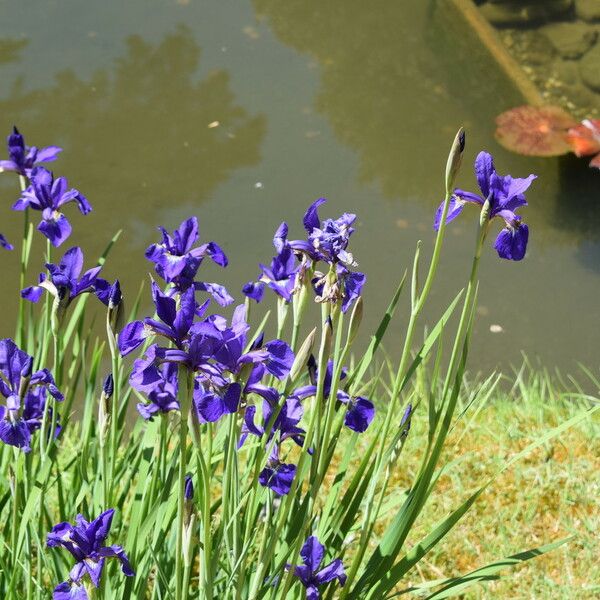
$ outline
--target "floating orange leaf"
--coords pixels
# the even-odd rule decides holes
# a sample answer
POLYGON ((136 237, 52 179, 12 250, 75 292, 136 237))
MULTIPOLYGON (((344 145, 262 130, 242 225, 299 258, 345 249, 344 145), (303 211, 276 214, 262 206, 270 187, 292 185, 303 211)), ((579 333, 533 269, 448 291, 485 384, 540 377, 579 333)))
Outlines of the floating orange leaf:
POLYGON ((557 156, 573 151, 567 139, 567 130, 576 125, 576 121, 565 111, 561 107, 551 106, 536 107, 524 105, 510 110, 503 113, 496 118, 497 127, 496 138, 504 147, 519 154, 535 156, 557 156))

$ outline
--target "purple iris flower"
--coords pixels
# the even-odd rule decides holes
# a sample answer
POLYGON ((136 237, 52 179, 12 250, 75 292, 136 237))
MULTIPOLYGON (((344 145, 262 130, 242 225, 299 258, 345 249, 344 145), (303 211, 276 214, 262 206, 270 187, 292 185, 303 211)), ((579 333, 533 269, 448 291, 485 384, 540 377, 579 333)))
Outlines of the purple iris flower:
POLYGON ((352 254, 347 251, 350 236, 355 231, 352 226, 356 219, 356 215, 351 213, 345 213, 337 219, 326 219, 321 222, 318 213, 318 208, 326 202, 326 198, 319 198, 309 207, 304 216, 303 223, 308 235, 308 243, 312 249, 310 253, 318 260, 322 260, 330 264, 340 262, 350 265, 355 265, 352 254))
MULTIPOLYGON (((304 441, 305 430, 297 426, 303 417, 303 408, 299 399, 293 397, 286 400, 283 404, 279 413, 273 423, 266 442, 270 442, 276 432, 279 434, 279 443, 289 438, 293 440, 301 447, 304 441)), ((249 434, 255 435, 260 438, 265 434, 266 428, 277 406, 268 400, 264 400, 261 419, 262 424, 255 424, 256 410, 256 406, 252 405, 247 407, 245 413, 241 431, 242 435, 240 439, 239 447, 242 445, 249 434)))
POLYGON ((283 379, 289 372, 293 363, 294 355, 287 343, 280 340, 273 340, 258 348, 253 348, 244 353, 249 326, 246 321, 244 304, 235 309, 230 327, 224 318, 217 315, 212 315, 202 321, 196 323, 190 328, 189 336, 184 345, 175 349, 163 348, 156 348, 156 357, 164 361, 184 363, 192 370, 199 370, 210 362, 213 366, 209 373, 230 373, 236 376, 246 364, 254 365, 263 364, 268 372, 279 379, 283 379))
POLYGON ((137 359, 134 363, 133 371, 130 379, 132 387, 147 395, 149 403, 137 403, 137 410, 144 419, 148 420, 158 413, 165 413, 179 410, 180 406, 177 399, 178 389, 178 369, 174 363, 163 363, 159 365, 147 364, 143 359, 137 359), (142 378, 137 376, 139 371, 143 372, 142 378))
POLYGON ((199 238, 199 230, 197 218, 192 217, 182 222, 171 236, 163 227, 159 227, 163 237, 161 243, 153 244, 147 248, 145 255, 147 259, 154 263, 157 274, 167 282, 173 285, 172 289, 179 292, 183 292, 191 286, 198 290, 204 291, 212 295, 216 302, 223 306, 233 303, 233 299, 224 287, 215 283, 198 282, 194 281, 198 270, 203 260, 207 256, 220 266, 226 267, 228 263, 227 257, 218 245, 214 242, 210 242, 194 247, 199 238))
POLYGON ((190 287, 180 296, 178 308, 176 299, 163 293, 155 282, 152 282, 152 294, 158 320, 147 317, 139 321, 134 321, 125 326, 118 336, 118 344, 120 352, 124 356, 136 349, 149 337, 160 335, 166 338, 179 348, 183 347, 184 342, 187 338, 196 313, 201 317, 208 305, 208 301, 198 308, 195 299, 194 289, 190 287))
POLYGON ((84 258, 81 248, 73 247, 66 251, 58 265, 52 264, 46 264, 49 275, 43 273, 39 274, 39 284, 21 290, 21 296, 32 302, 37 302, 45 289, 58 300, 59 304, 63 310, 80 294, 93 292, 100 296, 109 284, 98 276, 102 266, 97 266, 88 270, 80 277, 81 272, 83 268, 84 258))
POLYGON ((47 536, 47 547, 53 547, 62 546, 68 550, 77 561, 69 574, 69 580, 60 584, 55 588, 53 596, 54 600, 65 600, 75 598, 87 599, 88 597, 82 580, 87 572, 95 588, 99 587, 104 564, 107 558, 117 558, 121 563, 122 572, 127 576, 131 576, 135 574, 122 547, 117 545, 105 546, 105 541, 109 533, 115 509, 108 509, 90 523, 80 513, 76 517, 76 525, 66 522, 55 525, 47 536))
POLYGON ((286 570, 293 569, 293 574, 300 579, 301 583, 306 589, 306 596, 307 600, 318 600, 320 597, 319 587, 336 579, 338 580, 340 585, 344 586, 347 578, 341 559, 336 559, 321 569, 320 566, 323 561, 325 549, 316 536, 310 536, 306 541, 301 550, 300 555, 304 564, 299 566, 286 565, 286 570))
POLYGON ((69 222, 60 209, 69 202, 76 202, 81 213, 86 215, 93 209, 86 199, 77 189, 67 189, 68 185, 66 178, 62 177, 55 179, 52 173, 42 167, 37 167, 31 171, 31 184, 22 194, 21 198, 13 205, 12 209, 21 211, 31 208, 42 212, 42 220, 37 228, 43 235, 49 239, 53 246, 58 247, 70 236, 72 228, 69 222))
MULTIPOLYGON (((0 438, 4 443, 20 448, 26 452, 30 451, 30 444, 32 433, 41 427, 45 407, 48 393, 58 401, 63 401, 63 396, 58 389, 51 374, 47 369, 42 369, 32 373, 33 358, 23 351, 10 339, 2 339, 0 345, 0 393, 6 400, 6 406, 0 406, 0 438)), ((55 432, 58 436, 59 429, 55 432)))
MULTIPOLYGON (((340 388, 337 392, 337 399, 348 407, 343 421, 348 428, 358 433, 364 432, 372 422, 375 415, 375 408, 372 402, 368 399, 362 396, 356 397, 352 397, 340 388)), ((318 378, 318 371, 314 365, 314 358, 309 366, 309 372, 311 380, 311 384, 298 388, 292 393, 292 397, 302 400, 315 395, 317 390, 316 382, 318 378)), ((324 397, 328 398, 330 394, 333 374, 333 361, 329 360, 327 365, 327 369, 324 378, 324 397)), ((347 372, 343 367, 340 378, 341 380, 345 379, 347 372)))
POLYGON ((42 148, 32 147, 27 147, 22 136, 15 126, 12 133, 7 138, 7 143, 9 160, 0 160, 0 171, 13 171, 25 177, 30 177, 32 169, 39 164, 56 160, 62 149, 55 146, 51 146, 42 148))
POLYGON ((267 487, 274 491, 277 495, 287 495, 290 491, 297 468, 295 464, 287 464, 280 461, 279 454, 279 446, 274 444, 269 458, 265 467, 259 474, 259 482, 263 487, 267 487))
POLYGON ((275 232, 273 243, 278 253, 272 260, 270 266, 259 264, 261 271, 258 282, 250 282, 245 285, 242 290, 244 294, 258 302, 262 300, 265 284, 277 294, 289 303, 296 284, 296 275, 300 267, 297 263, 294 251, 287 240, 288 226, 284 221, 275 232))
MULTIPOLYGON (((481 191, 481 195, 459 189, 455 189, 450 200, 446 222, 450 222, 461 213, 466 203, 472 203, 483 207, 487 199, 490 208, 489 219, 497 217, 504 221, 504 227, 497 236, 494 247, 501 258, 518 261, 524 258, 527 246, 529 231, 527 225, 522 223, 521 216, 514 213, 517 209, 527 204, 524 194, 536 178, 533 174, 526 178, 514 178, 509 175, 503 177, 497 173, 494 166, 493 158, 489 153, 481 151, 476 158, 474 165, 476 177, 481 191)), ((434 224, 435 229, 439 228, 444 205, 442 202, 436 213, 434 224)))
POLYGON ((174 299, 162 294, 156 285, 155 292, 155 305, 161 322, 151 319, 130 323, 119 335, 119 346, 122 354, 126 354, 141 344, 148 334, 159 334, 170 340, 175 347, 166 348, 154 344, 147 349, 145 357, 136 362, 130 381, 131 385, 147 394, 165 384, 158 367, 161 363, 184 364, 194 377, 194 405, 200 422, 213 422, 238 410, 243 389, 235 380, 242 370, 249 369, 249 378, 244 391, 266 395, 274 393, 271 389, 260 384, 258 374, 267 372, 282 380, 289 372, 294 360, 294 354, 286 343, 280 340, 274 340, 262 345, 256 343, 246 351, 248 326, 245 316, 245 306, 236 307, 230 326, 222 316, 213 315, 194 323, 195 305, 193 298, 194 291, 191 287, 181 295, 180 306, 178 310, 174 299), (258 372, 257 365, 265 370, 258 372))

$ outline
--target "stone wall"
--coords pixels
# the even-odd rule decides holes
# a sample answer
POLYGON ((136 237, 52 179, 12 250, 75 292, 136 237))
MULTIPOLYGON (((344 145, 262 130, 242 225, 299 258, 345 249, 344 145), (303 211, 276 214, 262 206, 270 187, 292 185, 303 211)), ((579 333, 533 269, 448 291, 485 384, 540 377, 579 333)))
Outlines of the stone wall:
POLYGON ((498 30, 506 46, 538 88, 548 103, 561 105, 579 118, 600 116, 600 0, 476 0, 481 12, 498 30))

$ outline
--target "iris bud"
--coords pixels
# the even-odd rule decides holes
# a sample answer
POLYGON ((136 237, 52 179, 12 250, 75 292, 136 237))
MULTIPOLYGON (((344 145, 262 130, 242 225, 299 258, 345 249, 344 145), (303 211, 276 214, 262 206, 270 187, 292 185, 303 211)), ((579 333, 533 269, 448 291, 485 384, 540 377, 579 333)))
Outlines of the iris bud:
POLYGON ((309 334, 296 354, 294 361, 291 368, 289 377, 291 381, 295 381, 307 363, 311 354, 316 335, 316 327, 309 334))
POLYGON ((451 194, 454 187, 454 183, 461 166, 462 158, 465 146, 465 131, 461 126, 456 135, 447 160, 446 173, 445 179, 446 183, 446 190, 447 194, 451 194))
POLYGON ((413 409, 412 404, 409 403, 406 408, 400 423, 400 428, 402 429, 401 434, 401 438, 405 439, 408 435, 411 425, 411 421, 413 409))
POLYGON ((110 398, 112 397, 114 390, 114 385, 113 374, 108 374, 103 383, 103 388, 100 396, 98 416, 98 428, 100 445, 103 446, 107 438, 109 431, 111 420, 111 413, 110 398))
POLYGON ((112 373, 108 374, 110 375, 107 375, 104 381, 103 386, 103 392, 107 397, 108 398, 112 397, 114 389, 114 381, 112 373))
POLYGON ((123 311, 123 298, 119 280, 115 280, 110 289, 108 301, 107 322, 107 329, 110 337, 111 331, 114 335, 120 328, 120 322, 123 311))
POLYGON ((109 310, 113 310, 119 306, 122 300, 122 294, 119 280, 115 280, 114 284, 111 287, 109 294, 109 299, 108 306, 109 310))
POLYGON ((184 562, 186 566, 190 566, 192 559, 192 539, 196 516, 194 510, 193 499, 194 491, 192 477, 189 473, 185 476, 184 499, 184 511, 183 534, 183 542, 182 547, 184 558, 184 562))

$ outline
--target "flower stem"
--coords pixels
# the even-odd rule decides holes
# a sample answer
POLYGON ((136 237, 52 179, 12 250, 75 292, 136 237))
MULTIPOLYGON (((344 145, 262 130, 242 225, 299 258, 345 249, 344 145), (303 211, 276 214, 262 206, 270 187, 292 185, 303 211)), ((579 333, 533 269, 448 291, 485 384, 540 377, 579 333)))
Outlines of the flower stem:
POLYGON ((183 391, 181 395, 180 410, 179 437, 179 458, 178 481, 178 505, 176 525, 177 529, 176 543, 175 572, 176 591, 175 596, 175 600, 183 600, 183 538, 185 495, 185 478, 187 466, 186 462, 187 456, 187 435, 188 431, 187 426, 188 414, 191 406, 192 380, 191 375, 186 366, 179 366, 179 389, 183 391))

